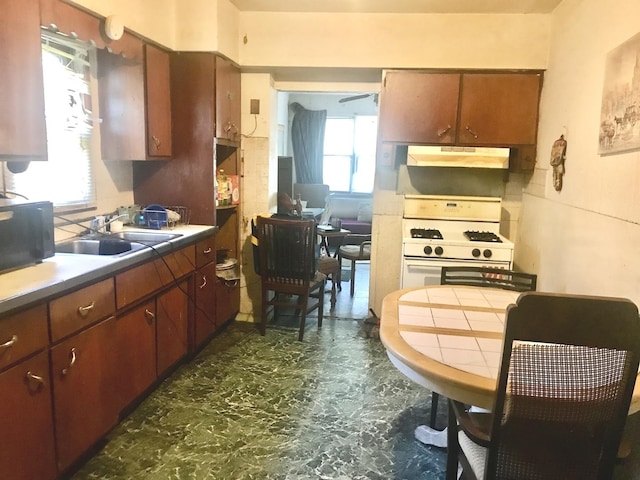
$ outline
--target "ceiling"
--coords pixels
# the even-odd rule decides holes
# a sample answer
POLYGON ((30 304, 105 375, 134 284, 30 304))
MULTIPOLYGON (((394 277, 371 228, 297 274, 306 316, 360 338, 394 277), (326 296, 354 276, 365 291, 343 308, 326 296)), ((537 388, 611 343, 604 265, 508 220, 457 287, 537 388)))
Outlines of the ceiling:
POLYGON ((529 14, 533 13, 542 14, 551 13, 562 0, 229 0, 241 11, 282 12, 337 12, 364 13, 435 13, 439 14, 448 13, 484 13, 529 14))

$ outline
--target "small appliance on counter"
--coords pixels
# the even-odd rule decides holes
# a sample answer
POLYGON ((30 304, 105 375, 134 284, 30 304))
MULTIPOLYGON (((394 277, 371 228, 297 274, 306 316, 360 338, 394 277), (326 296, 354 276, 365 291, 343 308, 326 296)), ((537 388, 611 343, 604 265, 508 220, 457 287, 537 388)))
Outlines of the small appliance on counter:
POLYGON ((31 202, 19 200, 0 199, 0 250, 0 272, 42 262, 44 258, 52 257, 55 253, 53 217, 53 206, 51 202, 31 202))

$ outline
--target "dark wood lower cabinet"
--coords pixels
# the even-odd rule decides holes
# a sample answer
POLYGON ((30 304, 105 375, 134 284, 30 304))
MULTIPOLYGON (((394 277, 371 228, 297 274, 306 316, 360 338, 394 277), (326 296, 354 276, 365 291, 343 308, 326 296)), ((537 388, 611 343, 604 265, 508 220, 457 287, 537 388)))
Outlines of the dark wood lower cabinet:
POLYGON ((48 352, 45 351, 16 365, 0 375, 0 478, 16 480, 42 480, 56 478, 56 467, 50 381, 48 352))
POLYGON ((121 374, 118 370, 118 354, 116 342, 117 326, 115 316, 110 318, 62 342, 51 349, 51 357, 57 453, 59 471, 63 472, 83 453, 101 438, 118 420, 118 390, 121 374))
POLYGON ((188 344, 188 282, 183 280, 180 284, 157 296, 156 322, 157 358, 157 372, 158 376, 162 375, 166 370, 187 354, 188 344))
POLYGON ((216 271, 216 263, 212 262, 197 270, 195 274, 195 343, 197 347, 207 340, 215 331, 217 326, 216 321, 216 286, 217 282, 216 271))
POLYGON ((118 349, 118 369, 120 373, 117 387, 119 395, 118 404, 118 411, 126 407, 152 385, 156 378, 156 304, 155 299, 151 299, 116 319, 116 341, 118 349))
POLYGON ((216 317, 219 325, 221 325, 238 313, 239 309, 240 300, 239 295, 239 280, 226 281, 222 279, 218 278, 216 288, 216 317))

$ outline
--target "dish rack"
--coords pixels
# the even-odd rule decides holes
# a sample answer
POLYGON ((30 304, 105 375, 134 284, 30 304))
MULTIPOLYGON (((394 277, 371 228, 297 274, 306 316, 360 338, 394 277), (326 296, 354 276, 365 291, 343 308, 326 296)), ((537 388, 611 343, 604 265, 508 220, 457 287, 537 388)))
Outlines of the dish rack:
POLYGON ((183 206, 163 206, 154 204, 141 208, 140 222, 142 226, 153 229, 172 228, 181 225, 188 225, 190 218, 190 209, 183 206))

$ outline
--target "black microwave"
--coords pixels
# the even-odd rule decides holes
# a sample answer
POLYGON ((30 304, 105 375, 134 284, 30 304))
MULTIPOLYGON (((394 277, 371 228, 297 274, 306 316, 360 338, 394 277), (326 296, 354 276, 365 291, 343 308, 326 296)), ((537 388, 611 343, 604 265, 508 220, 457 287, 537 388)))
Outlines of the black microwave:
POLYGON ((32 202, 7 199, 0 199, 0 272, 42 262, 42 260, 55 255, 53 217, 53 204, 47 201, 39 202, 32 202))

